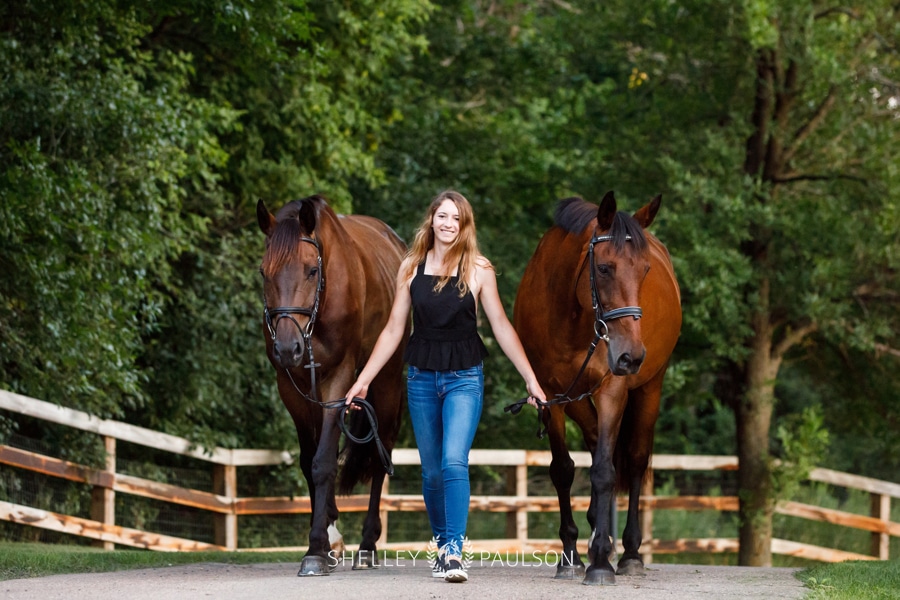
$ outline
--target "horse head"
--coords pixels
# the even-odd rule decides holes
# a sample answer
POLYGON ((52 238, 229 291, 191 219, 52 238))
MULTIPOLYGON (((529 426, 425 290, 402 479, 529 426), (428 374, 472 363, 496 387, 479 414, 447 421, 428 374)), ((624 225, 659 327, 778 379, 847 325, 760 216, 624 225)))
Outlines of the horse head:
POLYGON ((269 212, 262 200, 257 203, 257 217, 260 228, 266 237, 266 247, 260 268, 264 283, 265 320, 271 343, 267 342, 271 358, 278 366, 287 369, 299 366, 310 349, 310 340, 318 313, 325 279, 321 248, 316 236, 318 196, 287 203, 275 217, 269 212))
POLYGON ((595 313, 595 329, 607 343, 607 358, 610 371, 617 376, 632 375, 639 371, 647 354, 641 331, 641 291, 651 263, 644 229, 654 220, 662 198, 657 196, 633 215, 617 211, 615 195, 610 191, 604 197, 597 212, 595 228, 588 247, 592 307, 595 313))

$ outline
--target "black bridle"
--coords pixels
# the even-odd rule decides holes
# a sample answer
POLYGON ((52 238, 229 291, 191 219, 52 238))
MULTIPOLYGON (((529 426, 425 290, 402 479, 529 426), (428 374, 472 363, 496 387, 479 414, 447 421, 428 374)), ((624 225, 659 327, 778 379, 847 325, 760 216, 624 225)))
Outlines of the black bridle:
MULTIPOLYGON (((552 399, 539 404, 540 409, 538 413, 539 427, 537 434, 538 438, 542 440, 547 431, 547 426, 541 428, 543 411, 553 405, 578 401, 591 396, 604 380, 605 376, 587 391, 573 398, 569 395, 584 372, 601 340, 610 343, 609 334, 608 321, 630 316, 636 320, 642 318, 642 309, 638 306, 626 306, 607 311, 603 308, 596 282, 594 255, 594 247, 597 243, 613 241, 614 237, 608 234, 603 235, 594 235, 589 242, 586 260, 589 266, 590 287, 594 314, 594 329, 595 335, 589 346, 586 356, 578 372, 565 392, 558 394, 552 399)), ((518 414, 529 399, 526 397, 504 408, 504 411, 514 414, 518 414)), ((625 240, 630 241, 632 236, 626 235, 625 240)))
POLYGON ((284 306, 269 308, 264 293, 263 297, 265 322, 273 343, 276 337, 278 325, 282 319, 287 319, 295 325, 304 341, 308 357, 308 363, 303 367, 310 370, 310 392, 306 393, 297 385, 289 369, 283 368, 294 389, 305 399, 326 409, 339 409, 338 421, 342 432, 351 441, 358 444, 364 444, 374 439, 383 465, 387 474, 393 476, 394 470, 390 455, 377 435, 378 427, 376 414, 372 405, 362 398, 354 398, 351 403, 359 406, 364 410, 370 425, 370 431, 368 435, 360 437, 354 436, 345 423, 345 414, 350 407, 344 398, 325 402, 318 399, 316 368, 322 365, 315 362, 312 340, 313 332, 320 308, 325 285, 325 273, 321 248, 316 238, 300 237, 300 242, 311 243, 317 250, 317 283, 313 302, 311 307, 284 306), (303 315, 309 317, 306 326, 301 326, 294 315, 303 315))
POLYGON ((320 245, 316 239, 308 237, 301 237, 299 241, 312 244, 316 248, 317 256, 317 283, 312 307, 282 306, 269 309, 264 293, 263 297, 265 322, 273 342, 276 337, 278 325, 282 319, 287 319, 296 326, 304 342, 308 357, 308 364, 303 367, 310 370, 311 387, 309 395, 302 391, 295 383, 289 369, 285 370, 296 391, 309 401, 319 404, 316 380, 316 369, 320 364, 315 363, 313 351, 312 337, 313 331, 319 311, 321 298, 325 288, 325 273, 320 245), (306 327, 302 327, 293 315, 304 315, 309 317, 306 327))
MULTIPOLYGON (((592 303, 595 314, 594 330, 596 335, 595 342, 599 342, 600 338, 609 343, 607 321, 613 320, 627 316, 631 316, 636 320, 642 318, 642 309, 638 306, 630 306, 622 307, 608 311, 604 311, 596 284, 594 257, 594 247, 596 243, 612 241, 613 235, 598 235, 591 238, 588 247, 587 260, 589 264, 590 284, 592 299, 592 303), (601 325, 605 332, 601 335, 599 330, 601 325)), ((625 240, 630 241, 632 236, 626 235, 625 240)))

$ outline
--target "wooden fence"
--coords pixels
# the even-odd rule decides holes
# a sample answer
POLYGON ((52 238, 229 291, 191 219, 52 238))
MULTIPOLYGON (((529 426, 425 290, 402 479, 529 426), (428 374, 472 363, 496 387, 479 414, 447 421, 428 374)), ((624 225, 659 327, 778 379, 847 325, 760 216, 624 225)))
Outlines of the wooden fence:
MULTIPOLYGON (((290 464, 290 453, 266 450, 204 450, 193 446, 188 440, 119 422, 100 419, 76 410, 0 390, 0 409, 101 435, 107 456, 104 469, 93 468, 6 445, 0 445, 0 464, 92 486, 90 520, 0 500, 0 519, 87 538, 111 550, 115 544, 161 551, 238 550, 239 517, 247 515, 284 515, 310 512, 309 497, 238 497, 237 467, 290 464), (207 543, 116 525, 116 494, 129 494, 214 513, 214 543, 207 543), (211 464, 213 492, 200 491, 116 472, 116 441, 126 442, 193 458, 211 464)), ((872 500, 869 516, 789 501, 779 503, 777 513, 869 532, 871 539, 870 554, 861 554, 779 539, 772 540, 772 552, 821 561, 888 560, 891 536, 900 537, 900 523, 890 521, 891 498, 900 498, 900 484, 818 468, 810 474, 810 480, 867 492, 872 500)), ((550 451, 474 449, 470 455, 470 464, 507 468, 510 475, 507 495, 471 496, 471 510, 506 514, 507 538, 472 541, 479 550, 522 553, 561 551, 559 539, 534 539, 529 536, 528 513, 558 511, 557 497, 528 495, 528 468, 549 467, 550 451)), ((654 553, 709 552, 737 552, 737 539, 728 538, 661 540, 653 536, 653 511, 668 510, 695 511, 699 510, 738 511, 738 499, 733 496, 653 496, 652 477, 641 498, 644 560, 649 564, 654 553)), ((422 495, 391 494, 388 480, 381 503, 384 526, 379 548, 399 550, 422 549, 423 541, 405 542, 390 539, 388 525, 393 511, 425 511, 422 495)), ((697 456, 653 455, 653 471, 714 471, 738 469, 736 456, 697 456)), ((337 499, 341 512, 365 512, 368 499, 361 494, 337 499)), ((394 465, 418 465, 416 449, 394 449, 394 465)), ((575 468, 589 468, 590 456, 585 452, 574 452, 575 468)), ((587 511, 589 496, 574 496, 574 511, 587 511)), ((617 508, 624 510, 628 499, 620 496, 617 508)), ((303 548, 252 548, 256 550, 299 550, 303 548)), ((580 551, 586 552, 586 541, 580 540, 580 551)))

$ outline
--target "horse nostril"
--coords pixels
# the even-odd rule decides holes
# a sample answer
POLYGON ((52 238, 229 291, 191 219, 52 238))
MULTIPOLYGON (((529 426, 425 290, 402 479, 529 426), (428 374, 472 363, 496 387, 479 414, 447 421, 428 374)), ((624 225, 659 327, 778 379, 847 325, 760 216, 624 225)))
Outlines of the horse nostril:
POLYGON ((617 374, 635 374, 640 368, 643 361, 643 356, 635 357, 629 353, 625 353, 620 355, 616 362, 617 370, 616 368, 617 374))
POLYGON ((286 343, 282 343, 276 339, 273 346, 274 354, 281 366, 286 368, 296 366, 301 362, 303 354, 302 345, 297 341, 293 341, 286 343))

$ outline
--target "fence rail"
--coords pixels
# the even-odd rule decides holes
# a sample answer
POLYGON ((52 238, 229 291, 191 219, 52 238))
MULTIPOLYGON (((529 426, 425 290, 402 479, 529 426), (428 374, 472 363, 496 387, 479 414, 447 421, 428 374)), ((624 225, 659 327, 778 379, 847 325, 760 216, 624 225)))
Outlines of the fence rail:
MULTIPOLYGON (((0 464, 92 486, 90 520, 0 500, 0 520, 81 536, 111 550, 115 544, 161 551, 238 550, 238 516, 310 513, 309 497, 238 497, 237 467, 291 464, 290 452, 263 450, 198 449, 186 439, 119 422, 97 418, 82 412, 0 390, 0 409, 97 434, 103 439, 107 459, 103 470, 0 444, 0 464), (208 543, 116 525, 116 494, 128 494, 210 512, 214 515, 215 543, 208 543), (197 459, 211 464, 213 492, 197 490, 116 472, 116 441, 122 441, 197 459)), ((772 541, 772 552, 821 561, 889 559, 890 536, 900 537, 900 523, 890 521, 891 498, 900 498, 900 484, 820 468, 812 470, 809 480, 870 493, 870 515, 862 515, 790 501, 778 503, 777 513, 869 532, 871 536, 870 554, 862 554, 778 539, 772 541)), ((509 468, 510 474, 506 495, 472 495, 470 510, 507 514, 507 538, 473 541, 481 551, 534 552, 562 550, 559 540, 535 539, 529 536, 528 513, 558 511, 557 496, 533 496, 528 492, 528 468, 550 466, 550 451, 472 449, 469 464, 509 468)), ((653 512, 661 510, 699 510, 738 511, 738 498, 733 496, 653 496, 651 478, 641 499, 644 562, 651 563, 653 553, 708 552, 737 552, 737 539, 727 538, 661 540, 653 537, 653 512)), ((381 504, 383 531, 379 546, 386 549, 420 549, 421 543, 388 540, 390 513, 426 510, 421 495, 391 493, 387 478, 381 504)), ((653 471, 727 471, 739 468, 736 456, 653 455, 653 471)), ((367 508, 367 496, 357 495, 337 498, 341 512, 364 512, 367 508)), ((394 449, 394 465, 419 465, 416 449, 394 449)), ((589 468, 591 456, 584 451, 571 454, 576 467, 589 468)), ((573 511, 586 511, 590 500, 586 495, 572 497, 573 511)), ((627 499, 621 496, 617 501, 619 510, 626 509, 627 499)), ((257 551, 302 549, 280 547, 251 549, 257 551)), ((581 541, 580 551, 587 552, 586 541, 581 541)))

